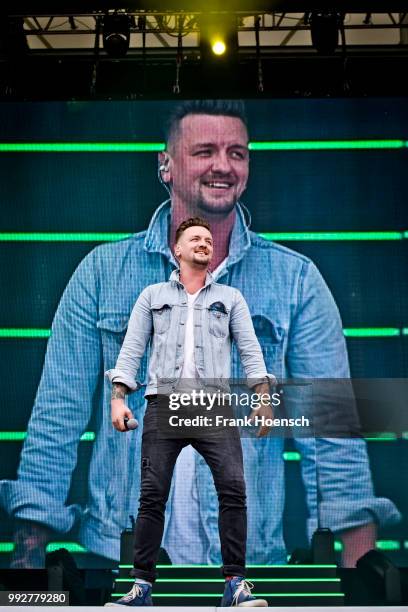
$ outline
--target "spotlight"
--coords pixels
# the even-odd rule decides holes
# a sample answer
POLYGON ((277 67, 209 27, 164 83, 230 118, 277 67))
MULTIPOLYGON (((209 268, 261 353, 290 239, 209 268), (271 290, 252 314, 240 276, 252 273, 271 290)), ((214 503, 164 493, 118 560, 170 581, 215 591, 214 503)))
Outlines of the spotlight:
POLYGON ((321 54, 328 55, 333 54, 337 48, 339 31, 343 24, 345 14, 338 11, 329 9, 330 10, 312 10, 308 16, 308 21, 310 25, 312 43, 317 52, 321 54))
POLYGON ((110 55, 117 58, 124 57, 129 49, 130 35, 131 19, 127 14, 120 13, 111 14, 105 15, 103 23, 103 43, 105 51, 110 55))
POLYGON ((205 14, 200 17, 200 52, 202 60, 214 61, 214 56, 221 58, 223 63, 236 59, 238 48, 238 37, 236 16, 232 14, 219 14, 215 15, 205 14))
POLYGON ((226 46, 223 40, 217 40, 213 42, 212 46, 212 50, 215 55, 220 55, 224 54, 226 50, 226 46))

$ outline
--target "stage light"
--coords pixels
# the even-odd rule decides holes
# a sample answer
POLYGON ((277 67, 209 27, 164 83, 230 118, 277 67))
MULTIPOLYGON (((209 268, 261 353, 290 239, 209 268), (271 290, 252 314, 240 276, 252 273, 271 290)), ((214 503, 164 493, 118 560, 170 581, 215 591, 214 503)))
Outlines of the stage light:
POLYGON ((214 56, 218 57, 222 63, 224 63, 236 60, 238 48, 238 43, 237 20, 235 14, 205 14, 200 17, 200 54, 203 62, 210 61, 212 64, 216 58, 214 56))
POLYGON ((383 605, 401 605, 401 578, 399 570, 385 555, 376 550, 370 550, 358 560, 356 564, 358 575, 365 583, 369 589, 371 600, 370 604, 383 605))
POLYGON ((312 44, 319 54, 330 55, 334 53, 338 44, 338 38, 339 32, 343 25, 345 13, 340 12, 332 9, 326 10, 312 10, 307 15, 307 21, 310 25, 312 44))
POLYGON ((103 23, 103 43, 105 51, 110 55, 117 58, 124 57, 129 49, 130 36, 131 18, 126 14, 120 13, 111 14, 105 15, 103 23))
POLYGON ((212 50, 214 54, 219 56, 224 54, 226 50, 226 44, 221 40, 217 40, 213 42, 212 46, 212 50))

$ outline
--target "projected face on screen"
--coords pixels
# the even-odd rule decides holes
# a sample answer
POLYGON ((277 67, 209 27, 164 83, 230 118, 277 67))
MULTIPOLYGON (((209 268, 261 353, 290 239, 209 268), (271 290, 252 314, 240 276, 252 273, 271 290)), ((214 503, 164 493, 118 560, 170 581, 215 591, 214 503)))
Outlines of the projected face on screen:
POLYGON ((219 115, 189 114, 180 121, 177 128, 172 131, 168 145, 169 156, 165 163, 168 168, 163 174, 163 179, 171 185, 173 204, 176 207, 179 202, 192 211, 196 210, 204 214, 229 213, 245 189, 248 178, 249 164, 248 139, 246 127, 239 118, 219 115))

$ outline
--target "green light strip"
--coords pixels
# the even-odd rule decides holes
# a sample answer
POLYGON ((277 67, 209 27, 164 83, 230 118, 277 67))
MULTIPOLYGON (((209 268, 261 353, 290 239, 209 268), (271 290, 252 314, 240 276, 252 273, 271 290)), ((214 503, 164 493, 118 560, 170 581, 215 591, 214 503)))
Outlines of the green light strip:
POLYGON ((46 550, 47 553, 56 551, 61 548, 66 548, 69 552, 76 553, 88 553, 87 549, 83 547, 77 543, 73 542, 52 542, 47 545, 46 550))
MULTIPOLYGON (((259 233, 259 236, 272 241, 389 241, 408 239, 408 232, 398 231, 369 231, 365 232, 361 231, 356 232, 352 231, 318 232, 313 231, 311 232, 273 232, 259 233)), ((133 233, 85 232, 4 232, 0 234, 0 242, 107 242, 125 239, 130 237, 133 233)))
POLYGON ((343 329, 344 336, 352 338, 360 337, 393 337, 401 335, 401 331, 399 328, 387 327, 382 328, 347 328, 343 329))
MULTIPOLYGON (((247 568, 259 568, 266 569, 283 568, 294 569, 317 568, 337 568, 337 565, 333 564, 321 565, 283 565, 279 564, 277 565, 246 565, 247 568)), ((157 565, 156 567, 159 569, 198 569, 212 569, 219 570, 220 566, 218 565, 211 565, 189 564, 176 564, 174 565, 157 565)), ((134 565, 120 564, 118 568, 127 569, 132 569, 134 565)))
POLYGON ((405 239, 404 232, 394 231, 370 231, 366 232, 362 231, 316 232, 276 232, 260 233, 259 235, 267 240, 286 241, 371 241, 373 240, 378 241, 401 240, 405 239))
POLYGON ((15 545, 14 543, 10 542, 1 542, 0 545, 0 553, 11 553, 14 551, 15 545))
POLYGON ((157 152, 165 150, 165 144, 154 142, 149 143, 141 142, 112 142, 108 143, 86 142, 41 142, 11 143, 4 142, 0 144, 0 152, 8 153, 13 152, 43 153, 56 152, 68 153, 75 152, 157 152))
MULTIPOLYGON (((0 147, 0 152, 10 153, 15 152, 42 153, 57 152, 67 153, 78 152, 157 152, 165 150, 165 143, 151 142, 17 142, 1 142, 0 147)), ((322 140, 300 141, 265 141, 249 142, 250 151, 283 151, 334 150, 394 149, 402 149, 408 146, 407 141, 399 139, 365 139, 361 140, 322 140)))
MULTIPOLYGON (((27 432, 21 431, 0 431, 0 442, 17 442, 24 441, 27 435, 27 432)), ((363 438, 367 441, 394 441, 398 439, 397 434, 392 432, 383 432, 363 438)), ((301 454, 296 451, 283 451, 282 456, 285 461, 301 461, 301 454)), ((94 432, 88 431, 82 434, 79 441, 86 442, 93 442, 96 436, 94 432)), ((206 565, 202 566, 193 565, 189 566, 171 566, 174 567, 211 567, 206 565)), ((408 439, 408 432, 403 432, 401 436, 402 439, 408 439)), ((247 566, 250 567, 269 567, 267 566, 247 566)))
POLYGON ((115 241, 129 237, 133 234, 125 233, 90 232, 82 232, 78 233, 72 232, 64 232, 60 233, 56 232, 39 232, 29 233, 9 232, 0 234, 0 241, 9 242, 63 242, 104 242, 115 241))
MULTIPOLYGON (((9 442, 24 441, 27 435, 27 432, 19 431, 0 431, 0 442, 9 442)), ((79 441, 95 441, 95 432, 84 432, 81 437, 79 441)))
MULTIPOLYGON (((274 593, 261 593, 263 592, 255 594, 258 596, 277 597, 326 597, 344 597, 344 593, 274 593)), ((188 593, 190 594, 182 593, 157 593, 159 594, 154 593, 152 598, 165 597, 177 597, 181 598, 200 597, 215 597, 220 598, 220 593, 188 593)), ((128 593, 114 593, 111 597, 122 597, 128 593)))
POLYGON ((393 540, 380 540, 376 542, 376 548, 379 550, 388 550, 386 551, 395 550, 400 550, 401 546, 400 542, 393 540))
POLYGON ((407 141, 397 139, 389 140, 368 139, 364 140, 343 140, 321 141, 262 141, 249 143, 249 149, 255 151, 282 151, 297 150, 301 151, 310 150, 339 150, 384 149, 401 149, 407 147, 407 141))
POLYGON ((295 451, 285 451, 282 453, 284 461, 300 461, 301 459, 301 455, 299 452, 295 451))
POLYGON ((366 442, 367 441, 395 441, 397 438, 397 434, 392 432, 381 432, 377 433, 372 433, 369 437, 365 437, 366 442))
POLYGON ((21 328, 2 328, 0 331, 0 338, 46 338, 50 337, 51 333, 50 329, 21 328))
MULTIPOLYGON (((347 328, 343 329, 344 336, 350 338, 388 337, 394 337, 402 335, 408 335, 407 328, 402 329, 390 327, 382 328, 347 328)), ((19 328, 0 328, 0 338, 49 338, 51 334, 51 329, 19 328)))
MULTIPOLYGON (((315 565, 311 564, 295 565, 278 564, 276 565, 263 565, 246 565, 247 568, 261 568, 265 569, 284 568, 291 569, 320 568, 337 568, 337 564, 319 564, 315 565)), ((168 565, 161 564, 157 565, 157 569, 194 569, 198 568, 213 569, 217 570, 221 569, 219 565, 211 565, 189 564, 180 564, 168 565)), ((134 565, 123 564, 119 564, 119 568, 126 569, 132 569, 134 565)))
MULTIPOLYGON (((248 580, 258 582, 302 582, 341 582, 340 578, 259 578, 249 577, 248 580)), ((208 578, 200 579, 193 578, 191 579, 180 579, 170 578, 162 579, 158 578, 155 582, 164 583, 208 583, 208 578)), ((118 578, 114 581, 118 583, 130 582, 134 582, 134 578, 118 578)), ((211 578, 211 582, 223 583, 226 581, 222 578, 216 579, 211 578)))
MULTIPOLYGON (((399 550, 402 548, 402 544, 398 541, 394 540, 376 540, 376 549, 384 551, 388 551, 399 550)), ((336 540, 334 546, 335 551, 339 552, 343 550, 343 545, 341 541, 336 540)), ((404 547, 408 549, 408 546, 405 546, 408 542, 404 542, 404 547)))

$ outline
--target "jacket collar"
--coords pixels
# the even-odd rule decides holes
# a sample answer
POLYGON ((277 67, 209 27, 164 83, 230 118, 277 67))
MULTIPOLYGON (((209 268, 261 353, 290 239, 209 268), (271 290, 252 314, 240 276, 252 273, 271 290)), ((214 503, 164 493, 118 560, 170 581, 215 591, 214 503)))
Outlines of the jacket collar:
MULTIPOLYGON (((144 249, 149 252, 156 252, 165 256, 174 266, 179 267, 169 247, 169 233, 171 214, 171 200, 166 200, 155 211, 149 224, 144 241, 144 249)), ((231 236, 229 252, 226 267, 221 275, 225 273, 227 268, 241 260, 250 246, 251 242, 249 230, 246 224, 243 210, 239 203, 236 204, 236 218, 231 236)))
MULTIPOLYGON (((182 285, 181 281, 180 280, 180 268, 173 270, 169 278, 169 281, 174 281, 182 285)), ((210 271, 207 271, 206 279, 205 283, 205 287, 213 283, 214 281, 215 283, 214 278, 210 271)))

